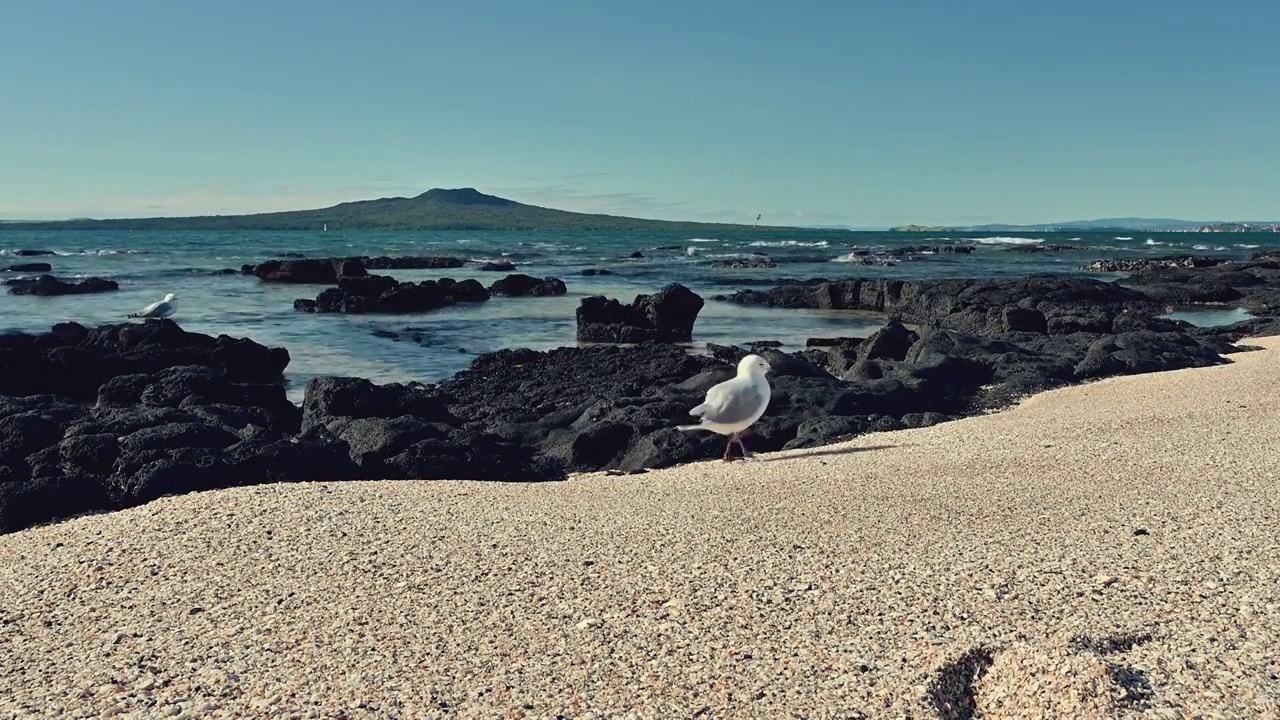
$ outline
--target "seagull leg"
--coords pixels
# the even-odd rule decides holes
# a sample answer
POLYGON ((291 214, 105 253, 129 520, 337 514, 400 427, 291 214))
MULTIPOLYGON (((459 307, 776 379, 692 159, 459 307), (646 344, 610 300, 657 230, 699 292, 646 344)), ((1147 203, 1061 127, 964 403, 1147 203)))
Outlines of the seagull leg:
POLYGON ((737 432, 729 436, 728 442, 722 459, 726 462, 730 462, 733 460, 731 453, 734 441, 737 436, 737 432))
POLYGON ((738 445, 741 450, 743 459, 754 457, 754 453, 750 453, 746 448, 743 442, 741 437, 741 433, 739 433, 734 436, 738 445))

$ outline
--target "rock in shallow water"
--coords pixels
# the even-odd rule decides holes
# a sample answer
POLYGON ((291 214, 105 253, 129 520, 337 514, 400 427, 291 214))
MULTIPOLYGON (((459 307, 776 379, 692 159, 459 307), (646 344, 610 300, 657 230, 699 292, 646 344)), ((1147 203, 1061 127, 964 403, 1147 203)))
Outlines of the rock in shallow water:
POLYGON ((564 282, 555 277, 537 278, 522 274, 512 274, 491 284, 488 289, 493 295, 514 296, 556 296, 566 294, 567 288, 564 282))
POLYGON ((112 280, 96 277, 88 278, 78 282, 70 282, 62 280, 51 275, 46 274, 33 279, 18 279, 6 280, 5 284, 10 286, 9 295, 56 296, 99 293, 115 291, 119 289, 118 284, 112 280))
POLYGON ((358 277, 366 275, 368 269, 435 269, 463 267, 465 263, 461 258, 432 256, 418 257, 377 257, 355 256, 333 258, 272 260, 256 265, 244 265, 241 269, 241 274, 254 275, 266 282, 309 284, 334 284, 342 277, 358 277))
POLYGON ((468 279, 458 282, 451 279, 429 280, 418 282, 400 282, 388 276, 376 275, 342 277, 338 282, 338 287, 324 290, 314 300, 300 299, 294 301, 294 308, 305 312, 362 314, 366 313, 397 314, 427 312, 460 302, 482 302, 489 299, 489 294, 477 281, 468 279))
POLYGON ((679 284, 670 284, 655 294, 637 296, 630 305, 624 306, 616 300, 598 296, 585 298, 576 312, 578 340, 590 342, 631 343, 651 341, 674 342, 691 342, 694 323, 704 303, 701 297, 679 284))

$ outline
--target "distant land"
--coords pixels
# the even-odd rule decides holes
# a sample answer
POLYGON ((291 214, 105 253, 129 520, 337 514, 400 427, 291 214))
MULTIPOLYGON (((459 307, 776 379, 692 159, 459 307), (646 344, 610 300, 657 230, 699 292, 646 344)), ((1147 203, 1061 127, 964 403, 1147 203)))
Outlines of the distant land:
POLYGON ((1113 218, 1030 225, 993 224, 973 226, 936 226, 908 225, 896 227, 891 230, 902 232, 1108 232, 1140 231, 1157 232, 1280 232, 1280 222, 1272 221, 1246 222, 1213 222, 1170 219, 1131 218, 1113 218))
POLYGON ((472 188, 434 189, 412 198, 398 197, 348 202, 321 209, 238 215, 119 219, 96 219, 86 218, 56 221, 0 223, 0 229, 171 230, 319 230, 327 226, 330 231, 364 229, 505 231, 537 231, 740 230, 749 229, 751 225, 657 220, 571 212, 530 205, 482 193, 472 188))
MULTIPOLYGON (((359 230, 365 229, 503 231, 740 231, 752 228, 751 224, 717 223, 648 219, 566 211, 526 204, 480 192, 474 188, 436 189, 411 197, 395 197, 346 202, 326 208, 253 214, 134 218, 78 218, 52 221, 0 220, 0 229, 161 230, 359 230)), ((1028 233, 1079 232, 1280 232, 1280 222, 1214 222, 1128 217, 1028 225, 992 224, 969 226, 906 225, 890 228, 840 225, 788 226, 761 225, 776 230, 878 231, 887 229, 898 232, 961 233, 1017 232, 1028 233)))

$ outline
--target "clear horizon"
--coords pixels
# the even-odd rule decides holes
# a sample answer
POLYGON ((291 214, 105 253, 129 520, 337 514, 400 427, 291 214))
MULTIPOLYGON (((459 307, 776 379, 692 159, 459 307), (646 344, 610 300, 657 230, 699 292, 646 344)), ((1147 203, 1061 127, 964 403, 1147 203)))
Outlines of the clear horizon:
POLYGON ((1052 8, 999 0, 961 5, 940 0, 753 6, 711 0, 693 5, 660 0, 635 8, 604 8, 580 0, 540 8, 507 0, 460 6, 385 1, 372 13, 336 3, 265 7, 239 0, 208 6, 179 6, 148 0, 102 5, 79 0, 56 4, 19 0, 10 7, 0 62, 13 70, 1 80, 0 221, 237 214, 324 207, 352 200, 415 195, 434 187, 470 187, 525 203, 581 212, 699 221, 821 226, 1040 224, 1117 216, 1248 222, 1280 219, 1280 139, 1272 126, 1280 98, 1266 90, 1280 74, 1280 60, 1271 53, 1280 7, 1260 1, 1225 7, 1145 0, 1119 6, 1092 0, 1052 8))

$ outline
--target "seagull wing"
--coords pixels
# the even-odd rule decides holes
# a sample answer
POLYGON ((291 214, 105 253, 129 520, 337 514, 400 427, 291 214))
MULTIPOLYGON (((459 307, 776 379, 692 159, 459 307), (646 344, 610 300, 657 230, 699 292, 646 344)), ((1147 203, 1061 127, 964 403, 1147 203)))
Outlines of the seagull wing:
POLYGON ((740 423, 747 420, 758 411, 765 398, 761 389, 749 379, 736 377, 709 388, 704 403, 691 410, 690 414, 699 416, 705 422, 711 422, 729 425, 740 423))
POLYGON ((128 317, 139 318, 164 317, 171 312, 172 306, 168 303, 164 301, 159 301, 149 305, 137 312, 130 315, 128 317))

